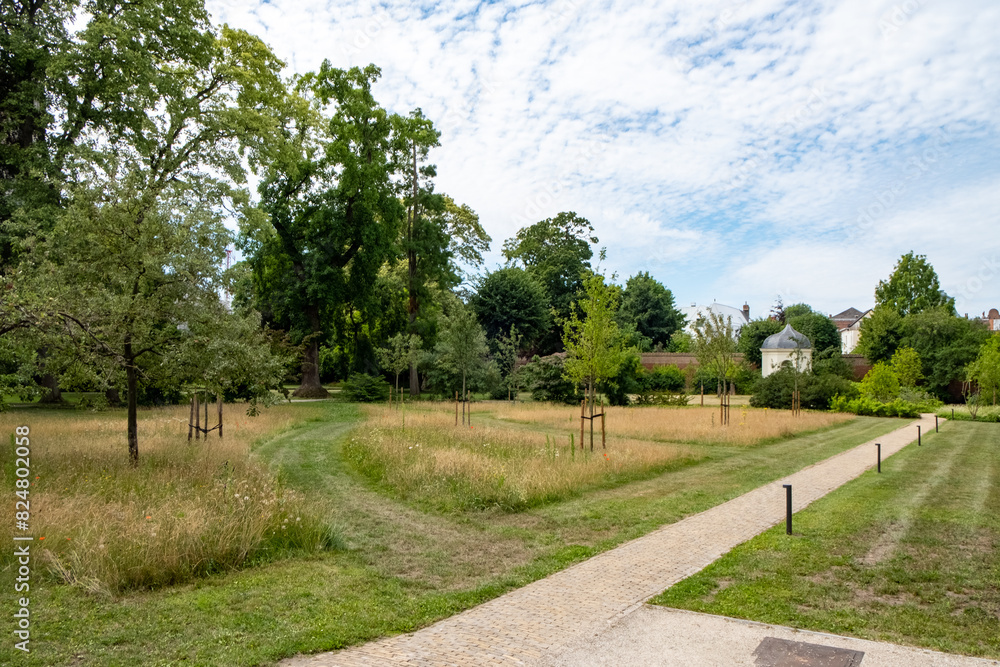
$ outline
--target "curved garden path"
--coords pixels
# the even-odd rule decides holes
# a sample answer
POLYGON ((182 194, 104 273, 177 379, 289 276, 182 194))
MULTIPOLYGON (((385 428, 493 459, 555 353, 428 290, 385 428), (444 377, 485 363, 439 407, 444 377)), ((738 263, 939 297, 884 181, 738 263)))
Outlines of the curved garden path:
MULTIPOLYGON (((875 466, 874 440, 853 448, 703 512, 664 527, 555 574, 418 631, 335 652, 292 658, 281 663, 289 667, 322 667, 336 665, 471 665, 548 663, 572 656, 574 661, 581 659, 581 650, 598 662, 598 655, 588 654, 587 642, 644 605, 644 601, 710 564, 729 550, 784 520, 785 498, 784 483, 793 485, 793 510, 797 511, 875 466)), ((884 459, 917 440, 917 424, 927 433, 934 427, 934 415, 927 415, 879 438, 884 459)), ((880 664, 941 664, 939 654, 893 646, 904 654, 903 662, 885 662, 880 664)), ((628 661, 626 656, 617 655, 614 661, 628 661)), ((714 642, 709 641, 703 645, 710 650, 714 642)))

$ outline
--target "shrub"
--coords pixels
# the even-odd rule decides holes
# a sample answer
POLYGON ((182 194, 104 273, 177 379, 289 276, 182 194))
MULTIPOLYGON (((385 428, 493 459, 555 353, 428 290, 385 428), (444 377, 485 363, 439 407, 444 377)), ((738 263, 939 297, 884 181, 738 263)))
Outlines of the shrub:
POLYGON ((572 404, 582 400, 582 394, 578 393, 575 386, 563 376, 563 359, 556 355, 540 358, 536 355, 528 365, 523 370, 527 387, 529 387, 533 400, 544 401, 562 402, 572 404))
POLYGON ((859 389, 863 396, 885 403, 898 397, 900 390, 900 382, 890 366, 883 362, 877 362, 868 372, 862 380, 859 389))
POLYGON ((917 405, 899 399, 895 399, 889 402, 882 402, 868 396, 863 395, 857 398, 849 399, 843 396, 836 396, 831 402, 830 410, 838 412, 843 412, 866 416, 913 418, 919 416, 920 412, 917 405))
POLYGON ((390 385, 383 378, 361 373, 354 373, 342 384, 342 391, 347 399, 354 402, 375 402, 387 400, 389 395, 390 385))
MULTIPOLYGON (((852 398, 857 392, 852 383, 838 375, 830 374, 818 376, 808 373, 801 373, 797 376, 802 408, 824 410, 830 407, 832 399, 838 394, 852 398)), ((775 409, 790 409, 792 405, 792 397, 796 380, 794 370, 789 367, 783 367, 767 377, 760 380, 750 401, 751 407, 765 407, 775 409)))
MULTIPOLYGON (((761 379, 759 371, 744 364, 737 367, 735 377, 730 379, 736 384, 736 392, 740 394, 753 394, 757 384, 761 379)), ((698 367, 692 379, 690 389, 694 393, 699 393, 702 383, 706 394, 716 393, 720 380, 714 373, 703 367, 698 367)))

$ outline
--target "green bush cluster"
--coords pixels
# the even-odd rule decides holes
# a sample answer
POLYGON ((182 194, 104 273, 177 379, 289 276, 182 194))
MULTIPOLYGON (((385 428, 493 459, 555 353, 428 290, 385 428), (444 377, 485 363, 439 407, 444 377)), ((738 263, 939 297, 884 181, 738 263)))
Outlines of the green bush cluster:
POLYGON ((382 378, 363 373, 353 373, 342 385, 342 390, 344 395, 348 400, 356 402, 375 402, 387 400, 389 395, 390 385, 382 378))
MULTIPOLYGON (((852 382, 836 374, 817 375, 810 373, 798 373, 797 384, 800 394, 801 408, 825 410, 829 407, 834 397, 838 395, 855 396, 857 392, 852 382)), ((792 398, 796 385, 796 373, 791 367, 782 367, 767 377, 759 380, 749 402, 752 407, 764 407, 774 409, 790 409, 792 405, 792 398)))
POLYGON ((849 398, 839 395, 834 397, 830 403, 831 411, 851 413, 864 416, 913 418, 919 416, 920 410, 918 405, 901 399, 895 399, 889 402, 883 402, 869 396, 860 396, 856 398, 849 398))
POLYGON ((583 398, 573 383, 566 379, 563 374, 564 361, 561 356, 553 355, 541 358, 536 355, 532 360, 523 370, 526 385, 530 390, 533 400, 559 402, 572 404, 577 403, 583 398))
POLYGON ((649 370, 640 366, 636 374, 635 391, 637 403, 643 405, 687 405, 688 396, 685 391, 686 378, 683 372, 675 365, 657 366, 649 370))

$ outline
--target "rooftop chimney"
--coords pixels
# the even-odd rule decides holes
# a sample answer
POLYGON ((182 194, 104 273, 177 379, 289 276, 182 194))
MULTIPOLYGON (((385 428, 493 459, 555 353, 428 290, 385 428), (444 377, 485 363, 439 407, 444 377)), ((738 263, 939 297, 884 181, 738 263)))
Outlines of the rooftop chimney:
POLYGON ((746 321, 749 322, 750 320, 750 309, 749 305, 745 302, 742 308, 743 313, 746 321))

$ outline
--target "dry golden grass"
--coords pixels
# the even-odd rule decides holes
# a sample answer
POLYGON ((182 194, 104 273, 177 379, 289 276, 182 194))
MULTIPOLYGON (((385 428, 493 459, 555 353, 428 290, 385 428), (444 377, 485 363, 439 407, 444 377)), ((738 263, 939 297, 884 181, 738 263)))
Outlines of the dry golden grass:
POLYGON ((346 454, 360 471, 400 494, 429 501, 442 507, 519 509, 562 497, 589 487, 642 477, 694 459, 695 455, 688 447, 619 436, 609 438, 607 450, 602 450, 598 439, 595 452, 570 447, 569 433, 560 428, 531 430, 488 422, 475 424, 472 428, 454 426, 454 413, 447 408, 430 406, 400 412, 378 407, 367 408, 367 423, 355 432, 345 448, 346 454))
MULTIPOLYGON (((66 581, 94 591, 114 591, 176 583, 207 572, 240 566, 249 558, 265 558, 288 548, 315 548, 330 538, 321 522, 304 508, 300 497, 282 488, 272 473, 249 455, 252 442, 287 428, 305 416, 302 407, 277 406, 249 419, 239 406, 226 406, 225 438, 212 433, 206 440, 187 442, 187 407, 142 410, 139 415, 139 465, 135 468, 128 463, 124 412, 25 412, 0 414, 0 429, 12 433, 16 426, 27 425, 31 428, 31 532, 39 541, 37 547, 53 573, 66 581)), ((4 465, 7 489, 13 487, 12 466, 4 465)), ((1 461, 12 463, 13 449, 5 446, 1 461)))
MULTIPOLYGON (((790 411, 759 409, 733 405, 730 409, 730 422, 728 426, 719 426, 719 408, 681 407, 606 407, 606 428, 609 437, 623 437, 672 442, 750 446, 769 440, 827 427, 853 419, 852 415, 822 412, 803 412, 794 417, 790 411)), ((531 404, 523 405, 496 404, 480 408, 483 413, 497 420, 528 424, 568 432, 574 429, 579 435, 580 413, 578 407, 546 404, 531 404)))

